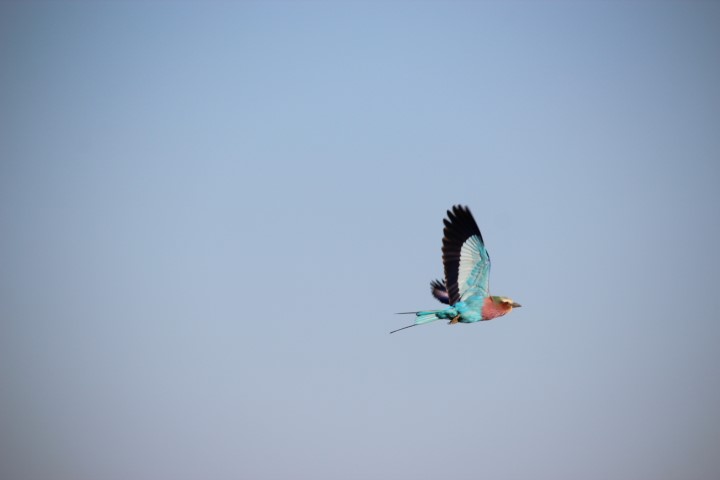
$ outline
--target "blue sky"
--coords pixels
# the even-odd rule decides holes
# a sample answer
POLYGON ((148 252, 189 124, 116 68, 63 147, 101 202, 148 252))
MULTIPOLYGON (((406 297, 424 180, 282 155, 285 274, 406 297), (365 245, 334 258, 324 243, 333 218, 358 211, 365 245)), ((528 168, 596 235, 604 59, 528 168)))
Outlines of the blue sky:
POLYGON ((638 479, 705 479, 720 476, 720 376, 718 270, 720 183, 720 5, 708 2, 9 2, 0 5, 0 436, 0 470, 6 479, 432 479, 638 479), (409 320, 392 312, 434 307, 427 282, 441 275, 442 217, 455 202, 471 206, 493 259, 491 290, 525 305, 506 318, 474 325, 431 324, 388 336, 409 320))

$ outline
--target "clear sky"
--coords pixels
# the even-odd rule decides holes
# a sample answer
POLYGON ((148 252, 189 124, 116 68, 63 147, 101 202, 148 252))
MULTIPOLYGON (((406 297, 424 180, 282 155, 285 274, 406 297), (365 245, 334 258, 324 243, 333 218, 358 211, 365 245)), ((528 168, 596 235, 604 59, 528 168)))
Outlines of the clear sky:
POLYGON ((386 479, 720 479, 720 280, 720 4, 712 2, 87 2, 0 3, 0 476, 5 480, 386 479), (440 322, 387 335, 412 320, 393 312, 435 307, 427 283, 441 275, 442 217, 455 202, 471 206, 493 259, 491 290, 525 305, 507 317, 482 324, 448 326, 440 322))

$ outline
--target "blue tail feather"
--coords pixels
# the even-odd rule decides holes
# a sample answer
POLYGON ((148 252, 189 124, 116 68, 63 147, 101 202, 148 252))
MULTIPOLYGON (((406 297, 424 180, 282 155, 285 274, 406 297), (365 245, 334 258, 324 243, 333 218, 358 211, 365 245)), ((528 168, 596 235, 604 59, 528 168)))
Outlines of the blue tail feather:
POLYGON ((390 333, 394 333, 401 330, 419 325, 425 324, 440 319, 437 315, 438 310, 433 311, 429 311, 407 312, 401 312, 407 314, 415 314, 416 318, 415 323, 401 328, 390 332, 390 333))

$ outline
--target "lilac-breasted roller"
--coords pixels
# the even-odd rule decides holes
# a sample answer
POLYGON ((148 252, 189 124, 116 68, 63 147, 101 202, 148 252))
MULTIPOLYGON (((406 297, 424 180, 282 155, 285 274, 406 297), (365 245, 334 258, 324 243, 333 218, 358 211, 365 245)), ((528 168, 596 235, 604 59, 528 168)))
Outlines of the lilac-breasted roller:
POLYGON ((489 295, 489 282, 490 258, 485 246, 481 233, 469 209, 456 204, 447 213, 447 219, 444 219, 444 235, 442 247, 445 281, 435 280, 431 282, 431 292, 436 299, 449 306, 443 309, 413 312, 403 312, 416 315, 415 323, 391 332, 394 333, 400 330, 442 319, 449 319, 449 324, 464 323, 474 323, 479 321, 490 320, 504 315, 521 305, 506 297, 489 295))

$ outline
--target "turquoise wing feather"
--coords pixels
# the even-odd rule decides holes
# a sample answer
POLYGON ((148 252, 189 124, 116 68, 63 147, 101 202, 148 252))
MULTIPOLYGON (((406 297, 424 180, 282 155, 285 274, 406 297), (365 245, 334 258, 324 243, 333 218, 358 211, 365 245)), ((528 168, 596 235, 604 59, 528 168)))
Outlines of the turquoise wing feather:
POLYGON ((450 306, 459 302, 474 303, 482 300, 489 295, 489 275, 491 262, 480 231, 470 211, 467 207, 456 205, 448 213, 448 218, 443 221, 445 225, 443 243, 443 261, 450 306))
POLYGON ((490 261, 488 253, 482 241, 481 237, 474 235, 466 240, 461 249, 461 254, 458 277, 458 284, 460 299, 462 301, 469 302, 479 299, 483 299, 489 295, 489 281, 490 261))

